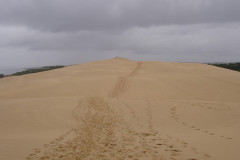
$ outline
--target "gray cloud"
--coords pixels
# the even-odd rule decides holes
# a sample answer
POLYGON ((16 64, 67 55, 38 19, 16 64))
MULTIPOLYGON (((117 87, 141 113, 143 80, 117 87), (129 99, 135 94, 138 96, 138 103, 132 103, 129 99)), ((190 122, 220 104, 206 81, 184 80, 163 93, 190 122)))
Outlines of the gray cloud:
POLYGON ((148 1, 144 0, 87 0, 89 1, 81 0, 43 0, 39 1, 25 0, 0 0, 0 24, 5 25, 26 25, 35 29, 55 31, 66 31, 91 30, 107 30, 114 29, 112 30, 125 29, 131 27, 148 27, 154 25, 184 24, 209 23, 215 22, 219 23, 230 22, 235 22, 240 20, 240 1, 232 0, 151 0, 148 1))
POLYGON ((239 47, 240 37, 240 1, 232 0, 151 0, 90 0, 86 1, 80 0, 43 0, 39 1, 25 0, 0 0, 0 66, 5 65, 22 65, 27 64, 31 65, 35 64, 39 65, 58 64, 70 64, 116 56, 123 56, 135 59, 177 61, 195 61, 200 62, 223 61, 240 61, 239 47))

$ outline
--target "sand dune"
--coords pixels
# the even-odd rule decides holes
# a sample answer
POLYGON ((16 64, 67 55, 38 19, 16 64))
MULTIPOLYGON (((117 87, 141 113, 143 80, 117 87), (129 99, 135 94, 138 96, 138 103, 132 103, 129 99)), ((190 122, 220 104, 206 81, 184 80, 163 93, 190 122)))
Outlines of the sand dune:
POLYGON ((114 59, 92 62, 50 71, 16 77, 5 78, 0 80, 0 160, 58 160, 103 159, 116 160, 120 159, 157 160, 231 160, 240 159, 240 106, 240 73, 203 64, 190 63, 138 62, 120 58, 114 59))

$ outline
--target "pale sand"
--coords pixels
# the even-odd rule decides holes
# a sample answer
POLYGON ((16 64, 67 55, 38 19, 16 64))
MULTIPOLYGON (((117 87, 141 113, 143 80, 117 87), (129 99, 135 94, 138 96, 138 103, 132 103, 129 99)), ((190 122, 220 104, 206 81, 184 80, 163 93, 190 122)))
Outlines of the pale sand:
POLYGON ((240 159, 240 73, 203 64, 187 63, 143 62, 132 61, 120 58, 115 59, 92 62, 36 74, 5 78, 0 80, 0 160, 20 160, 24 159, 33 160, 37 159, 46 160, 104 159, 115 160, 119 159, 170 160, 235 160, 240 159))

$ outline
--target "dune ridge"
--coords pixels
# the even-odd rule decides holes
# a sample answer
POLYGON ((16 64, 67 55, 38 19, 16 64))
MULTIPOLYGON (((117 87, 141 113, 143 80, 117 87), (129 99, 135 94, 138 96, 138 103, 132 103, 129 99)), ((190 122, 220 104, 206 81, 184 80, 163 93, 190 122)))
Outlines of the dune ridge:
POLYGON ((240 117, 240 73, 204 64, 186 63, 175 63, 151 61, 132 61, 119 57, 113 59, 91 62, 60 69, 17 77, 9 77, 0 80, 0 159, 11 160, 28 159, 26 160, 91 159, 140 159, 147 160, 151 159, 162 160, 174 159, 179 160, 216 160, 236 159, 240 158, 238 150, 240 146, 240 117))

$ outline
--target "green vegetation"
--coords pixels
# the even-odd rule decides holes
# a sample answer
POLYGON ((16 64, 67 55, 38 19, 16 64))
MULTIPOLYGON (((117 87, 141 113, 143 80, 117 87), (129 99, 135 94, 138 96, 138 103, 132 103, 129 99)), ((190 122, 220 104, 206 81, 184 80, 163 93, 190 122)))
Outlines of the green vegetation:
POLYGON ((43 66, 45 67, 37 68, 31 68, 24 70, 26 71, 17 72, 11 75, 12 76, 18 76, 28 74, 41 72, 51 70, 66 67, 64 66, 43 66))
POLYGON ((4 78, 4 75, 2 74, 0 74, 0 78, 4 78))
POLYGON ((213 65, 219 67, 224 68, 236 71, 239 71, 240 73, 240 62, 236 63, 213 63, 209 65, 213 65))

